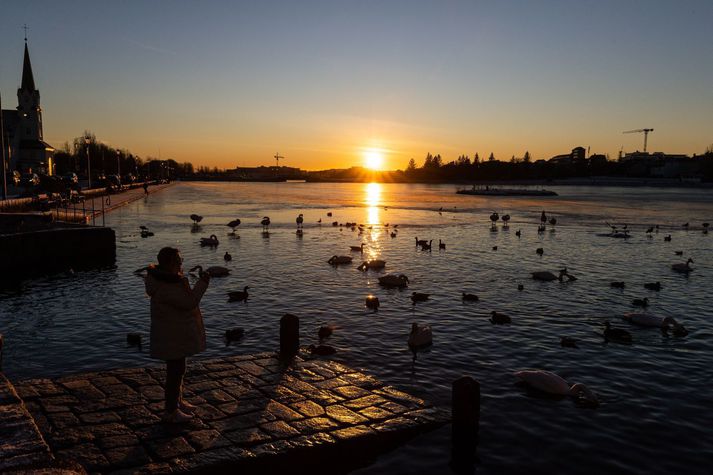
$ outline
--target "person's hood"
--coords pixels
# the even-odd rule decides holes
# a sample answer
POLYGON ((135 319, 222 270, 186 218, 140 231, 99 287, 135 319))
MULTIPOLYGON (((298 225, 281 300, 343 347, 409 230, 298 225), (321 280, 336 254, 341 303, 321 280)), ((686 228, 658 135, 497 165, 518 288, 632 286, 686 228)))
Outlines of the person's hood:
POLYGON ((157 286, 163 283, 168 283, 173 284, 182 282, 184 278, 182 275, 168 272, 155 265, 150 265, 147 269, 147 277, 145 281, 147 294, 151 296, 156 292, 157 286))

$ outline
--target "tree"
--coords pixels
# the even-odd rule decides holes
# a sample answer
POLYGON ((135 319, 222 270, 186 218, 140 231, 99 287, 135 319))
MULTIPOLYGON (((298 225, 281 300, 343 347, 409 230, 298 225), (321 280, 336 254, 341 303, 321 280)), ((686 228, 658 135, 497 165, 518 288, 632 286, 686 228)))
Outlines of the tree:
POLYGON ((491 154, 489 156, 488 161, 495 161, 495 157, 493 153, 491 151, 491 154))
POLYGON ((528 150, 527 152, 526 150, 523 160, 524 163, 530 163, 531 161, 531 157, 528 150))
POLYGON ((412 173, 417 169, 416 162, 412 157, 409 161, 407 168, 407 171, 408 173, 412 173))

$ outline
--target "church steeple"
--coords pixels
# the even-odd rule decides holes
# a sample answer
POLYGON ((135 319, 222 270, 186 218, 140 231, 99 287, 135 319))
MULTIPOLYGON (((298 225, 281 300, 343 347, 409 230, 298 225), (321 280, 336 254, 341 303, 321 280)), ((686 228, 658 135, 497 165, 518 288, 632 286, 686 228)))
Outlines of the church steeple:
POLYGON ((24 58, 22 79, 21 86, 21 90, 32 92, 36 90, 33 75, 27 43, 25 40, 24 58))

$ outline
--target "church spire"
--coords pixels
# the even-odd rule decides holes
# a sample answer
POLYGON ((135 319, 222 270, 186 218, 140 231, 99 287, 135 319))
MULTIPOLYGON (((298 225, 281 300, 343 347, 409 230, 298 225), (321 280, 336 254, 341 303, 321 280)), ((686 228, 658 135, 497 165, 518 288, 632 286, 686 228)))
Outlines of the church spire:
POLYGON ((36 90, 32 70, 29 54, 27 43, 26 39, 25 42, 24 59, 23 68, 22 81, 20 89, 32 92, 36 90))

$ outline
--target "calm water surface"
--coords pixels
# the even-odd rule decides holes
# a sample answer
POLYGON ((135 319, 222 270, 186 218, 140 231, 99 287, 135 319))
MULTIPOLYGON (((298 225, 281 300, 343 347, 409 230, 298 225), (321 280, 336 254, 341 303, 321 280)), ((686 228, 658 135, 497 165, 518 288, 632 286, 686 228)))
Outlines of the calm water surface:
MULTIPOLYGON (((335 359, 366 370, 387 382, 443 406, 450 404, 450 385, 459 375, 470 374, 482 382, 480 473, 528 472, 589 473, 707 473, 713 457, 711 285, 713 281, 713 235, 703 235, 700 224, 713 221, 713 196, 710 191, 683 189, 557 187, 559 198, 499 198, 456 195, 449 185, 256 183, 188 183, 178 185, 107 215, 107 224, 117 231, 117 268, 22 282, 19 289, 0 291, 0 331, 6 335, 4 367, 9 378, 52 377, 75 372, 151 363, 146 353, 126 346, 125 333, 149 331, 149 301, 134 270, 151 262, 162 245, 181 248, 187 269, 194 265, 224 265, 223 253, 232 253, 231 277, 213 279, 202 303, 210 347, 201 357, 241 354, 277 348, 279 319, 286 311, 300 315, 303 345, 315 342, 318 326, 328 323, 337 326, 330 343, 339 349, 335 359), (514 383, 513 371, 526 368, 549 369, 571 381, 584 383, 597 393, 602 404, 595 410, 578 407, 571 401, 534 398, 514 383), (348 246, 366 242, 365 256, 387 260, 386 272, 404 272, 412 283, 407 291, 381 289, 376 278, 385 272, 359 272, 356 252, 354 265, 334 268, 325 263, 332 254, 350 254, 348 246), (631 309, 631 299, 649 297, 651 313, 674 316, 691 331, 686 338, 665 338, 657 330, 631 327, 619 318, 631 309), (405 342, 412 321, 431 324, 435 343, 414 362, 405 342), (633 345, 605 343, 600 334, 606 319, 633 332, 633 345), (533 270, 556 271, 565 265, 578 280, 569 284, 535 282, 528 277, 533 270), (604 222, 627 224, 633 237, 627 241, 595 236, 609 230, 604 222), (510 229, 490 232, 488 216, 493 211, 512 216, 510 229), (538 235, 536 229, 542 209, 558 219, 557 230, 538 235), (447 251, 422 252, 414 247, 414 238, 445 241, 447 251), (244 326, 247 335, 240 343, 226 346, 221 338, 226 328, 244 326), (227 303, 226 292, 246 286, 251 286, 249 303, 227 303), (688 277, 671 272, 670 265, 692 256, 695 269, 688 277), (332 226, 330 221, 367 223, 374 228, 363 234, 332 226), (496 327, 487 320, 492 309, 512 315, 513 325, 496 327), (362 306, 367 294, 378 295, 382 306, 376 314, 362 306), (214 234, 221 240, 217 249, 200 248, 198 238, 214 234), (433 294, 430 301, 413 306, 409 299, 411 290, 433 294), (240 217, 239 239, 228 239, 226 222, 240 217), (579 339, 579 349, 560 348, 559 340, 564 334, 579 339), (304 237, 296 237, 294 219, 299 212, 305 215, 304 237), (204 215, 201 232, 191 232, 190 213, 204 215), (266 215, 272 219, 269 239, 262 236, 259 220, 266 215), (478 293, 481 302, 464 304, 459 297, 462 291, 478 293), (658 293, 644 290, 643 283, 659 281, 664 289, 658 293), (146 224, 156 235, 142 240, 137 226, 146 224), (662 231, 647 239, 644 229, 658 223, 662 231), (398 236, 391 239, 384 223, 398 224, 398 236), (626 280, 626 290, 610 289, 611 280, 626 280), (544 257, 534 253, 543 246, 544 257), (680 225, 690 221, 688 232, 680 225)), ((448 473, 449 428, 445 427, 384 456, 358 473, 448 473)))

